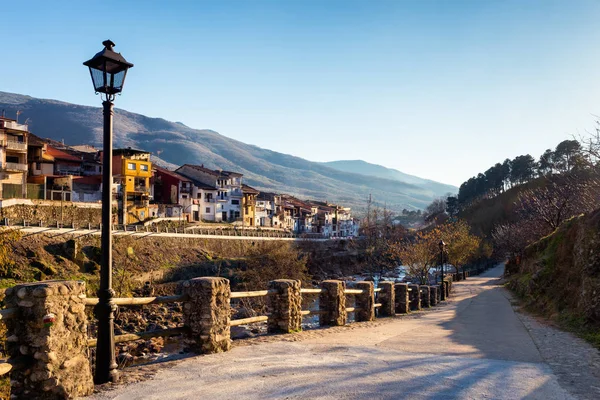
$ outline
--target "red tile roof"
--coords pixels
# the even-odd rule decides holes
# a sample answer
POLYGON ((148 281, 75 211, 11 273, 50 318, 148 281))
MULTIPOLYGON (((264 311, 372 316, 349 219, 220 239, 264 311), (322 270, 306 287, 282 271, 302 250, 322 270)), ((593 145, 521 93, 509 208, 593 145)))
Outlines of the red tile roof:
POLYGON ((46 154, 47 154, 53 157, 54 159, 61 160, 77 162, 82 162, 81 158, 75 156, 67 153, 63 151, 57 149, 51 146, 47 146, 46 154))
POLYGON ((181 180, 179 181, 191 182, 191 179, 188 178, 175 172, 168 170, 155 164, 154 163, 153 168, 154 169, 160 173, 168 175, 172 177, 181 180))

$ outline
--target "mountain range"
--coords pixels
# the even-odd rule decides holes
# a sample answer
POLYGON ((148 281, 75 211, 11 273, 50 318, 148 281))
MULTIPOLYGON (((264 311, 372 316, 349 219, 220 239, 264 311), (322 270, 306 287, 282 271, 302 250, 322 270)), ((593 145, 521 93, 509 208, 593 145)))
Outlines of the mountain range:
MULTIPOLYGON (((172 122, 159 118, 153 118, 115 108, 114 127, 114 147, 129 147, 150 151, 163 166, 172 167, 186 163, 199 164, 215 169, 233 170, 244 174, 244 182, 260 190, 291 194, 303 198, 335 202, 358 209, 364 209, 368 196, 372 195, 375 204, 384 205, 393 210, 425 208, 434 198, 457 191, 456 187, 420 178, 363 161, 339 161, 320 163, 250 145, 224 136, 212 130, 191 128, 180 122, 172 122)), ((12 93, 0 92, 0 107, 8 118, 15 118, 17 111, 21 111, 19 118, 21 123, 28 123, 30 131, 38 136, 65 142, 70 145, 87 144, 102 147, 102 112, 100 108, 78 105, 55 100, 43 99, 12 93)))

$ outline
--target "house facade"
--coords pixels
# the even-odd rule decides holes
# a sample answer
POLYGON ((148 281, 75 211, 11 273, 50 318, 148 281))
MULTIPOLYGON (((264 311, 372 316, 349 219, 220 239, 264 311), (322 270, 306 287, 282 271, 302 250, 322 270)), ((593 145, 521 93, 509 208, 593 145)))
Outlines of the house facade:
POLYGON ((0 198, 25 198, 27 189, 27 145, 29 132, 27 125, 17 123, 17 121, 8 118, 0 117, 0 198))
POLYGON ((256 200, 255 213, 255 226, 260 227, 274 227, 274 219, 276 207, 275 206, 275 193, 270 193, 260 192, 257 196, 256 200))
POLYGON ((243 198, 242 200, 243 222, 243 226, 249 226, 251 227, 256 226, 256 201, 259 191, 249 186, 244 184, 242 187, 243 198))
POLYGON ((113 149, 113 180, 118 186, 118 191, 117 196, 118 202, 118 223, 123 224, 130 224, 140 222, 149 218, 150 183, 150 179, 152 175, 152 164, 150 161, 150 153, 144 151, 127 148, 125 149, 113 149))
POLYGON ((216 189, 214 207, 215 222, 229 222, 242 221, 242 204, 243 200, 242 181, 243 175, 235 172, 219 170, 213 170, 206 168, 202 165, 194 165, 186 164, 174 171, 193 180, 200 182, 216 189))

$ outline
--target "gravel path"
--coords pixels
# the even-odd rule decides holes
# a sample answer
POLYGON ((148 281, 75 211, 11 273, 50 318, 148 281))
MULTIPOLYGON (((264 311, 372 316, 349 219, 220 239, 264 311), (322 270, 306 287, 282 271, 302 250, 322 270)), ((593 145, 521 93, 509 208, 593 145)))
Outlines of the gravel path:
POLYGON ((150 379, 94 394, 93 399, 306 399, 501 399, 552 399, 599 398, 597 384, 598 352, 572 336, 541 324, 530 317, 514 312, 510 295, 500 284, 498 277, 503 269, 499 267, 482 276, 455 284, 455 293, 450 301, 434 309, 410 315, 327 329, 316 329, 289 335, 265 336, 237 342, 231 352, 179 360, 155 371, 143 368, 133 369, 139 374, 157 373, 150 379))
POLYGON ((524 313, 518 312, 518 305, 515 308, 520 319, 529 332, 543 359, 549 366, 558 379, 560 385, 578 398, 596 400, 600 399, 600 352, 588 343, 567 332, 562 331, 545 322, 524 313))

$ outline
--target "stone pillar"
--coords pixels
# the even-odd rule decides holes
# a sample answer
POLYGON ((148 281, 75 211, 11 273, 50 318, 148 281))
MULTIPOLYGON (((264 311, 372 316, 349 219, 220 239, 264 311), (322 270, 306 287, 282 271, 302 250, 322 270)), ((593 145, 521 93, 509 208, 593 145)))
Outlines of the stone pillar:
POLYGON ((269 282, 268 288, 278 293, 268 295, 268 306, 269 310, 268 329, 268 333, 289 333, 301 331, 302 317, 302 309, 301 281, 297 280, 284 279, 280 279, 269 282))
POLYGON ((445 301, 449 296, 450 292, 450 284, 449 280, 445 280, 443 283, 443 293, 445 301))
POLYGON ((379 310, 379 316, 395 316, 395 287, 393 282, 384 281, 380 281, 379 286, 381 289, 377 296, 377 302, 382 304, 379 310))
POLYGON ((216 353, 230 350, 231 345, 230 332, 230 289, 229 280, 219 277, 200 277, 183 282, 183 293, 188 296, 183 308, 184 325, 190 329, 189 339, 190 348, 197 353, 216 353))
POLYGON ((447 296, 446 295, 446 282, 444 281, 445 282, 440 282, 439 289, 440 296, 439 297, 439 301, 445 301, 447 296))
POLYGON ((404 283, 396 283, 395 286, 395 301, 396 313, 405 314, 409 312, 410 307, 408 287, 408 284, 404 283))
POLYGON ((430 306, 436 306, 438 302, 438 291, 439 287, 435 285, 431 286, 430 287, 430 306))
POLYGON ((429 308, 430 306, 430 287, 426 285, 422 285, 420 286, 421 304, 422 308, 429 308))
POLYGON ((412 290, 409 291, 410 309, 412 311, 417 311, 421 309, 420 289, 419 285, 415 284, 411 284, 407 286, 412 290))
POLYGON ((356 284, 356 289, 363 290, 363 293, 356 295, 355 300, 355 307, 361 309, 356 312, 356 321, 373 321, 375 318, 375 310, 374 306, 375 302, 374 295, 374 286, 373 282, 367 281, 361 281, 356 284))
POLYGON ((325 291, 319 295, 319 309, 325 313, 319 315, 319 322, 321 326, 341 326, 345 325, 347 320, 345 288, 345 282, 336 280, 326 280, 321 283, 321 288, 325 291))
POLYGON ((5 301, 8 308, 15 308, 17 312, 14 318, 6 320, 7 332, 7 351, 11 360, 20 360, 25 363, 25 367, 11 372, 11 398, 20 399, 50 399, 83 397, 93 393, 94 386, 87 344, 87 319, 83 300, 85 296, 85 283, 74 281, 47 281, 38 283, 24 284, 7 289, 5 301))

